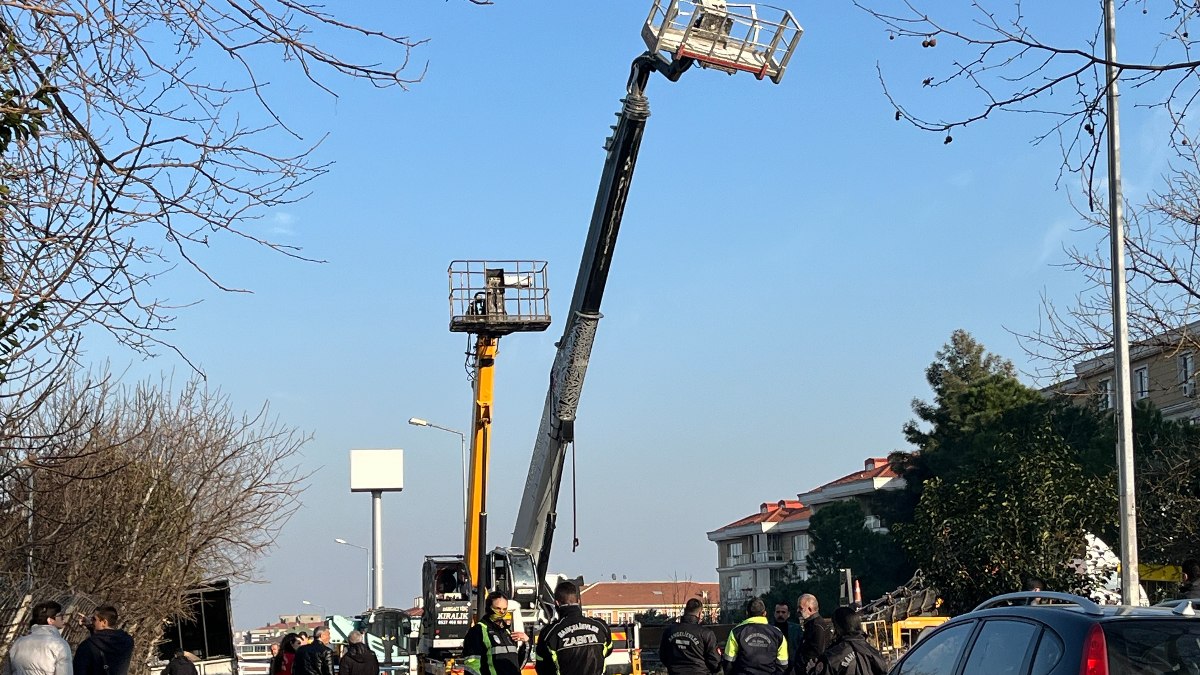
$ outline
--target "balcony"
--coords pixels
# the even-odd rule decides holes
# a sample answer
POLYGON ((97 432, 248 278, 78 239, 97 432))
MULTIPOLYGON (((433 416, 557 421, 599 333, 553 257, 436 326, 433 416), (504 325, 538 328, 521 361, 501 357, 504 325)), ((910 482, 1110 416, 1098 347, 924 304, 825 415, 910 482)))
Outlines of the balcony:
POLYGON ((733 556, 728 556, 725 560, 725 567, 737 567, 742 566, 775 563, 783 563, 790 562, 791 558, 780 551, 763 551, 733 556))

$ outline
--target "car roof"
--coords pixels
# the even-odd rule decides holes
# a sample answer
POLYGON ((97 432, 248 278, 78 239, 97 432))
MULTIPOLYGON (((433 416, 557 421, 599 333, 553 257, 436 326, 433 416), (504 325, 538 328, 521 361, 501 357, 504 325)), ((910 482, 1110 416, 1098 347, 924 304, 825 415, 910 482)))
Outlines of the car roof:
POLYGON ((1065 593, 1047 592, 1021 592, 1001 595, 984 602, 961 617, 997 615, 1010 615, 1036 617, 1048 611, 1062 612, 1092 621, 1102 621, 1118 619, 1143 617, 1158 618, 1200 618, 1200 601, 1183 600, 1169 601, 1150 607, 1123 605, 1100 605, 1085 597, 1065 593))

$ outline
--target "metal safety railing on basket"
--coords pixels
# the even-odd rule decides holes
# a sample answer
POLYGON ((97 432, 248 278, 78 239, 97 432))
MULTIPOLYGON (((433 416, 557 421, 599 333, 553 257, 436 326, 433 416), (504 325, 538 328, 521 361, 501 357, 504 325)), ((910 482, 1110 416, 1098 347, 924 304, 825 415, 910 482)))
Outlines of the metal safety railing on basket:
POLYGON ((738 71, 750 72, 760 79, 767 77, 777 84, 781 79, 804 31, 790 11, 769 5, 757 4, 726 3, 721 0, 655 0, 642 31, 643 39, 651 51, 660 52, 675 60, 690 58, 703 67, 718 69, 731 74, 738 71))
POLYGON ((496 336, 517 332, 542 331, 550 325, 549 297, 546 262, 507 260, 495 261, 473 260, 455 260, 449 267, 451 331, 496 336))

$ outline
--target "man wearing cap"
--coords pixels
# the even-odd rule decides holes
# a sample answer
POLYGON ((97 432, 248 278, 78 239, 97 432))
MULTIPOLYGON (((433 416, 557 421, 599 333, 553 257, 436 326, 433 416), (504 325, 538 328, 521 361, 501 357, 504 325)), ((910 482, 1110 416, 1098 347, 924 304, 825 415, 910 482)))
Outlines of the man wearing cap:
POLYGON ((528 638, 524 632, 510 632, 512 615, 508 608, 508 598, 502 591, 494 591, 486 597, 487 614, 466 633, 463 645, 464 666, 468 672, 477 675, 519 675, 528 653, 528 638))

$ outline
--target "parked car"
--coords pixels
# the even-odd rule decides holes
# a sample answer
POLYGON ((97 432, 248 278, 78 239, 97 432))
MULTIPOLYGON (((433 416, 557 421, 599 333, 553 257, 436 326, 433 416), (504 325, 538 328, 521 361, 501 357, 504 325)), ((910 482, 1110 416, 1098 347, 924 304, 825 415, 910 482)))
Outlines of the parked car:
POLYGON ((1100 605, 1086 598, 1063 593, 1040 592, 1006 594, 992 599, 926 633, 892 668, 889 675, 1200 675, 1200 615, 1189 601, 1181 600, 1169 606, 1147 607, 1100 605))

